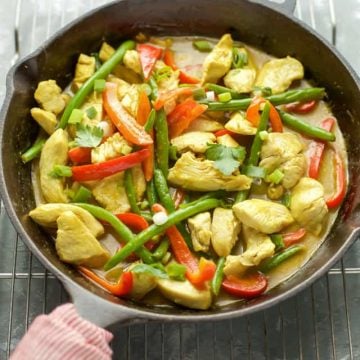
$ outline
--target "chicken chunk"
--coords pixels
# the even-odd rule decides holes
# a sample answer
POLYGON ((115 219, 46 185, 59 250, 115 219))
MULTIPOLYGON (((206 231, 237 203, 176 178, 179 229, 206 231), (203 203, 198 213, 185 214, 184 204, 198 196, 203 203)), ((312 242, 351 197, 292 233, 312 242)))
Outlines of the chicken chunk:
POLYGON ((236 191, 249 189, 252 181, 249 177, 240 174, 227 176, 223 174, 213 166, 213 161, 197 158, 190 152, 188 152, 183 154, 179 160, 175 163, 174 167, 170 169, 168 179, 170 183, 176 186, 180 186, 185 189, 195 191, 213 191, 217 190, 236 191))
POLYGON ((249 93, 252 91, 256 77, 256 70, 248 67, 244 67, 246 68, 233 69, 228 72, 224 78, 224 82, 225 86, 232 89, 237 92, 242 93, 249 93))
POLYGON ((242 276, 246 270, 254 266, 259 265, 261 261, 273 255, 275 251, 275 246, 270 237, 249 227, 244 225, 243 228, 243 234, 244 246, 245 250, 242 254, 238 255, 228 255, 225 263, 224 272, 226 276, 233 275, 238 276, 242 276))
POLYGON ((158 90, 161 92, 167 92, 175 89, 178 88, 180 71, 178 70, 174 70, 170 67, 166 65, 163 61, 159 60, 155 62, 154 71, 154 72, 158 72, 163 70, 166 69, 167 76, 161 77, 158 81, 157 79, 158 90))
POLYGON ((102 247, 98 241, 76 214, 71 211, 65 211, 58 217, 57 222, 58 228, 56 242, 55 241, 56 250, 61 260, 68 263, 79 265, 84 265, 96 268, 102 267, 110 257, 109 252, 102 247))
POLYGON ((188 219, 188 225, 190 232, 194 250, 199 251, 208 252, 210 243, 211 235, 211 217, 210 212, 204 212, 196 215, 188 219))
POLYGON ((101 180, 96 182, 92 189, 92 193, 96 200, 102 206, 107 210, 114 213, 122 213, 130 211, 130 205, 126 193, 124 186, 124 174, 125 173, 121 172, 114 175, 105 178, 101 180))
POLYGON ((34 209, 30 211, 29 216, 37 223, 42 226, 52 228, 57 228, 57 220, 61 214, 62 214, 66 211, 70 211, 76 215, 87 227, 91 234, 96 237, 101 235, 104 233, 104 229, 101 223, 94 218, 89 212, 77 206, 69 204, 57 203, 49 203, 45 204, 41 204, 34 209))
POLYGON ((231 67, 232 59, 232 53, 233 41, 230 34, 224 34, 217 44, 205 59, 203 66, 203 74, 201 84, 210 83, 215 83, 229 71, 231 67))
POLYGON ((294 80, 298 80, 304 78, 304 70, 302 64, 297 60, 289 56, 281 59, 275 59, 271 60, 264 64, 259 73, 256 80, 256 86, 264 87, 268 87, 272 89, 272 93, 275 94, 283 92, 288 89, 291 84, 294 80))
POLYGON ((146 182, 145 178, 144 173, 140 164, 133 166, 130 171, 131 171, 133 182, 134 187, 137 201, 141 201, 146 190, 146 182))
POLYGON ((198 131, 205 132, 214 132, 223 129, 224 127, 222 123, 217 121, 208 119, 204 117, 200 117, 191 122, 190 126, 184 131, 187 132, 198 131))
POLYGON ((235 112, 231 117, 229 121, 225 124, 225 128, 228 130, 238 134, 245 135, 255 135, 257 131, 257 128, 250 122, 246 119, 243 113, 239 112, 235 112))
POLYGON ((124 65, 128 68, 132 70, 136 73, 140 75, 142 75, 142 68, 140 60, 139 53, 135 50, 127 50, 125 53, 123 60, 124 65))
POLYGON ((238 142, 229 134, 226 134, 219 137, 217 137, 217 140, 218 144, 225 145, 223 146, 230 147, 238 147, 240 146, 238 142))
POLYGON ((218 256, 222 257, 229 255, 233 247, 238 239, 238 235, 241 229, 241 224, 235 216, 232 209, 216 208, 213 213, 213 217, 211 227, 211 244, 218 256))
POLYGON ((188 132, 176 137, 171 139, 171 144, 176 147, 177 151, 181 153, 189 151, 196 153, 203 153, 207 150, 208 144, 213 144, 216 142, 216 138, 213 133, 207 132, 194 131, 192 132, 188 132))
POLYGON ((324 197, 324 189, 321 183, 311 178, 303 177, 293 189, 291 195, 291 199, 290 210, 292 215, 296 221, 310 232, 318 236, 321 233, 326 215, 327 215, 328 211, 324 197))
POLYGON ((284 175, 281 184, 287 189, 289 189, 296 185, 299 180, 304 174, 306 170, 306 160, 305 156, 302 152, 304 147, 296 134, 290 133, 281 133, 275 132, 269 134, 265 140, 262 147, 260 156, 261 160, 259 166, 265 168, 269 174, 278 168, 284 175))
POLYGON ((89 79, 94 73, 95 72, 96 62, 94 57, 83 54, 80 54, 78 61, 76 65, 74 79, 72 85, 72 89, 74 92, 78 91, 85 81, 89 79))
POLYGON ((104 41, 100 49, 99 53, 99 57, 102 62, 104 62, 108 60, 115 52, 115 50, 112 46, 105 42, 104 41))
POLYGON ((50 135, 55 131, 57 125, 57 121, 56 116, 54 113, 36 107, 31 109, 31 114, 34 120, 50 135))
POLYGON ((129 88, 128 88, 126 93, 124 97, 122 98, 121 103, 126 110, 131 115, 135 118, 136 118, 138 109, 139 99, 139 90, 138 85, 134 84, 129 88))
POLYGON ((36 90, 34 94, 35 99, 38 103, 42 109, 53 113, 56 115, 62 112, 66 105, 65 97, 61 93, 61 88, 57 85, 55 80, 48 80, 46 81, 41 81, 38 85, 36 90))
POLYGON ((68 198, 64 190, 64 178, 58 178, 51 175, 52 172, 55 165, 66 165, 68 158, 68 133, 62 129, 58 129, 48 138, 43 147, 40 157, 39 167, 40 177, 40 188, 45 200, 50 203, 68 203, 68 198))
POLYGON ((293 223, 294 219, 288 209, 284 205, 277 203, 260 199, 250 199, 238 203, 233 206, 233 210, 237 218, 244 224, 266 234, 270 234, 278 232, 287 226, 293 223))
POLYGON ((166 279, 157 279, 158 288, 164 297, 180 305, 190 308, 194 309, 205 310, 209 308, 212 301, 212 297, 209 285, 203 288, 197 288, 191 284, 188 280, 182 281, 178 281, 166 279))
MULTIPOLYGON (((132 299, 137 301, 142 299, 145 295, 154 289, 157 285, 157 279, 154 275, 147 273, 142 273, 132 272, 132 277, 133 281, 132 288, 130 292, 127 296, 132 299)), ((129 266, 128 270, 126 271, 130 271, 140 263, 136 262, 129 266)))
POLYGON ((124 139, 120 134, 121 133, 116 132, 113 136, 110 137, 98 147, 92 149, 91 154, 91 159, 92 163, 97 163, 106 161, 117 157, 121 155, 126 155, 130 153, 132 149, 131 144, 124 139))

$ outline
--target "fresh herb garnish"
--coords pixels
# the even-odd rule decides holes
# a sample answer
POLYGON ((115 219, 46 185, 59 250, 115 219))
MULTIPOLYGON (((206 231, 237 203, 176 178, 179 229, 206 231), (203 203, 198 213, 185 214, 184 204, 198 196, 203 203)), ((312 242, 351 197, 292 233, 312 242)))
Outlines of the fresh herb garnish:
POLYGON ((240 146, 238 147, 229 147, 219 144, 208 144, 208 147, 205 153, 206 159, 214 161, 214 167, 220 171, 225 175, 230 175, 239 167, 241 163, 245 158, 246 152, 245 148, 240 146))
POLYGON ((103 137, 103 130, 100 128, 95 126, 93 127, 86 125, 79 124, 77 127, 76 136, 75 141, 77 146, 84 147, 95 147, 99 145, 100 144, 103 137))

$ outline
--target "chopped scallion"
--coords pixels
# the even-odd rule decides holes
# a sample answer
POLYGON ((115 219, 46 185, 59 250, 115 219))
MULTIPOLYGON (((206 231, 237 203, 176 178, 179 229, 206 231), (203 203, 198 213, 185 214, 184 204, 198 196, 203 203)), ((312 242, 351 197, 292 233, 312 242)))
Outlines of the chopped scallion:
POLYGON ((208 42, 210 41, 204 40, 196 40, 198 41, 193 41, 193 45, 198 51, 203 52, 210 52, 213 48, 213 46, 208 42))
POLYGON ((224 93, 218 94, 218 97, 219 101, 224 103, 229 101, 233 98, 232 97, 230 92, 226 92, 224 93))
POLYGON ((68 121, 69 124, 76 124, 81 122, 84 114, 80 109, 74 109, 71 114, 68 121))
POLYGON ((269 182, 276 184, 279 184, 282 180, 285 174, 278 169, 276 169, 276 170, 266 177, 266 181, 269 182))
POLYGON ((248 165, 249 166, 244 166, 242 172, 246 175, 250 177, 257 178, 264 178, 266 175, 267 174, 266 169, 263 168, 258 166, 248 165))
POLYGON ((94 82, 94 91, 100 93, 101 91, 102 93, 105 88, 106 83, 105 79, 96 79, 94 82))
POLYGON ((83 186, 80 186, 78 190, 76 192, 73 198, 73 202, 80 203, 87 203, 89 200, 92 194, 90 190, 83 186))
POLYGON ((241 50, 238 48, 233 48, 233 54, 232 63, 232 67, 236 69, 241 68, 248 64, 248 56, 245 50, 241 50))
POLYGON ((172 279, 180 281, 184 281, 185 279, 186 268, 185 266, 178 263, 172 262, 173 263, 169 263, 166 267, 166 271, 169 277, 172 279))
POLYGON ((63 165, 54 165, 53 169, 52 170, 49 175, 52 177, 58 178, 59 177, 70 177, 72 176, 72 172, 71 167, 70 167, 63 165))
POLYGON ((97 111, 95 107, 93 106, 92 106, 86 110, 86 115, 87 115, 89 119, 94 119, 96 117, 97 113, 97 111))

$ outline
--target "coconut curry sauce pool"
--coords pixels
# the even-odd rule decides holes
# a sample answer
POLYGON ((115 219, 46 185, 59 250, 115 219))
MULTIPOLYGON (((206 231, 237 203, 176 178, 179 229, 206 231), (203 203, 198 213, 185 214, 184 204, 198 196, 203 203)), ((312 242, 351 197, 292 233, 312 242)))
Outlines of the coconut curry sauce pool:
POLYGON ((244 301, 258 296, 285 280, 302 266, 320 245, 331 227, 346 191, 347 177, 345 144, 336 120, 324 100, 326 89, 311 86, 304 78, 304 68, 297 59, 290 57, 276 59, 245 45, 236 42, 226 33, 220 40, 191 38, 151 38, 140 33, 135 40, 124 41, 117 49, 104 42, 97 54, 80 54, 74 70, 74 77, 70 87, 63 90, 51 79, 39 83, 34 95, 38 107, 31 109, 31 115, 41 128, 36 143, 21 156, 25 163, 33 160, 33 180, 37 206, 29 216, 53 235, 57 252, 61 260, 74 266, 88 278, 115 295, 162 306, 176 304, 194 309, 204 309, 234 301, 244 301))

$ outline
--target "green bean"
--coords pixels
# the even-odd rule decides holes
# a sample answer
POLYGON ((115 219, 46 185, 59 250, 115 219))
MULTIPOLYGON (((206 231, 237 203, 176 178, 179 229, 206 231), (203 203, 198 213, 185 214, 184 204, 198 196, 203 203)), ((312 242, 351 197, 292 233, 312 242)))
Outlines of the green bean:
MULTIPOLYGON (((173 200, 170 194, 168 189, 167 182, 161 170, 156 168, 154 172, 154 177, 155 187, 161 203, 165 208, 169 214, 175 212, 175 205, 173 200)), ((178 229, 182 235, 189 248, 192 249, 192 241, 190 236, 184 224, 180 223, 176 225, 178 229)))
POLYGON ((275 246, 275 250, 276 252, 285 248, 285 246, 282 235, 278 234, 273 234, 271 235, 270 236, 271 240, 274 244, 275 246))
POLYGON ((183 209, 194 205, 200 201, 212 198, 222 198, 226 195, 226 191, 222 190, 220 190, 216 191, 210 192, 202 196, 195 200, 184 204, 180 204, 179 208, 181 208, 183 209))
POLYGON ((146 189, 147 199, 150 205, 150 207, 156 203, 158 202, 158 197, 156 191, 154 180, 154 178, 153 177, 146 185, 146 189))
POLYGON ((150 96, 151 100, 155 100, 154 101, 158 98, 158 88, 156 80, 151 76, 149 79, 149 84, 151 88, 152 91, 150 96))
POLYGON ((275 255, 263 263, 260 268, 260 271, 265 273, 268 272, 279 265, 286 260, 293 256, 300 251, 303 250, 303 246, 298 245, 294 245, 275 255))
MULTIPOLYGON (((295 102, 303 102, 313 100, 317 100, 321 99, 325 96, 325 92, 324 88, 315 88, 310 88, 291 90, 280 94, 272 95, 265 97, 268 100, 275 106, 295 102)), ((226 103, 219 102, 199 101, 208 105, 208 110, 215 111, 227 111, 246 110, 249 106, 251 104, 252 98, 247 98, 243 99, 238 99, 232 100, 226 103)))
POLYGON ((78 91, 71 99, 65 109, 62 116, 59 124, 59 128, 66 128, 69 118, 72 112, 75 108, 79 108, 83 103, 86 97, 90 94, 93 89, 95 80, 100 79, 105 79, 111 72, 114 68, 123 58, 127 50, 135 49, 135 42, 131 40, 127 40, 121 44, 109 60, 106 61, 81 87, 78 91))
POLYGON ((149 133, 153 128, 156 117, 156 113, 155 109, 152 109, 144 126, 144 130, 149 133))
POLYGON ((257 166, 259 160, 262 143, 263 142, 260 136, 260 132, 266 130, 268 125, 269 116, 270 110, 270 105, 267 103, 265 103, 264 109, 263 109, 260 120, 258 128, 251 147, 249 157, 247 161, 247 165, 250 165, 257 166))
POLYGON ((213 293, 216 297, 219 293, 222 282, 224 274, 223 271, 225 264, 226 257, 220 257, 218 261, 216 271, 211 283, 211 287, 213 293))
POLYGON ((211 83, 207 83, 204 87, 209 90, 212 91, 214 91, 215 94, 230 93, 232 97, 232 99, 240 99, 245 97, 246 96, 233 90, 229 88, 215 84, 211 83))
POLYGON ((249 190, 240 190, 236 195, 235 200, 235 204, 246 200, 247 199, 249 194, 249 190))
MULTIPOLYGON (((115 215, 108 211, 100 207, 94 205, 82 203, 75 203, 71 204, 82 208, 92 214, 96 218, 108 222, 114 229, 118 234, 123 241, 127 243, 131 243, 135 237, 135 236, 128 227, 119 220, 115 215)), ((139 246, 135 252, 145 263, 153 263, 152 255, 150 251, 143 247, 139 246)))
POLYGON ((280 110, 278 111, 284 124, 301 133, 317 139, 328 141, 335 141, 335 134, 319 127, 314 126, 294 116, 280 110))
POLYGON ((162 233, 168 228, 190 217, 199 213, 219 206, 220 201, 216 199, 207 199, 185 209, 180 209, 171 214, 168 215, 168 219, 165 224, 161 225, 157 225, 153 224, 138 234, 128 243, 121 249, 105 264, 104 268, 106 271, 112 268, 125 259, 133 252, 141 247, 145 243, 153 237, 162 233))
POLYGON ((161 204, 164 206, 168 213, 171 213, 175 211, 175 207, 174 202, 169 192, 167 182, 164 176, 162 171, 159 169, 155 169, 154 172, 154 181, 156 190, 158 195, 160 199, 161 204))
POLYGON ((140 214, 140 210, 137 204, 136 197, 136 193, 133 181, 132 172, 131 174, 131 169, 127 169, 124 173, 124 185, 129 203, 132 211, 133 212, 137 214, 140 214))
POLYGON ((168 175, 169 157, 169 147, 168 128, 166 116, 164 109, 162 109, 157 112, 157 114, 154 126, 156 131, 156 159, 158 168, 162 171, 166 179, 168 175))
POLYGON ((169 246, 169 242, 167 238, 164 238, 156 249, 152 254, 153 259, 156 261, 161 261, 166 254, 168 250, 169 246))
POLYGON ((43 136, 39 136, 31 147, 27 150, 21 155, 21 158, 24 164, 30 161, 39 156, 46 141, 46 140, 43 136))

